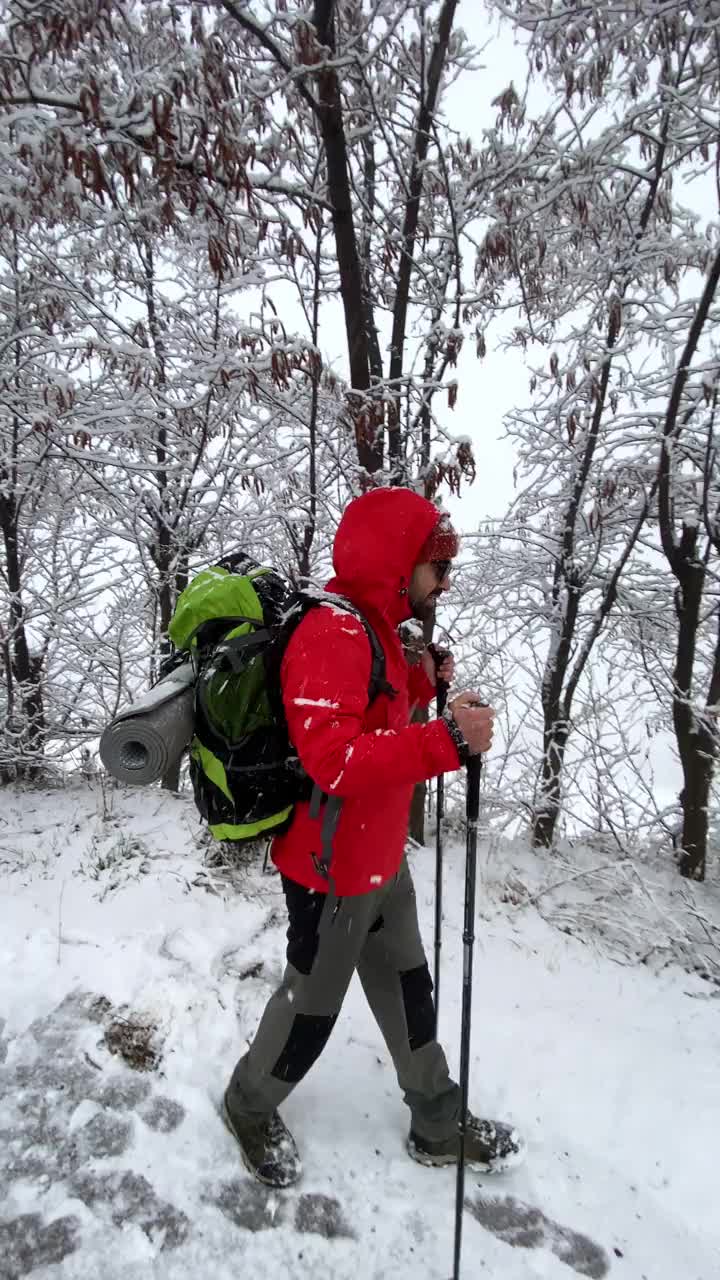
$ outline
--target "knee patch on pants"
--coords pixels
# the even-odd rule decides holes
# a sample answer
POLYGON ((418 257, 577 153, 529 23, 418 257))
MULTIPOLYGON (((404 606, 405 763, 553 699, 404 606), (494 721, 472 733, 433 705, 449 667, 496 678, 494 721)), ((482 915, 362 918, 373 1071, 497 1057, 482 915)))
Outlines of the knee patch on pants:
POLYGON ((432 994, 433 986, 427 963, 401 973, 400 977, 405 1015, 407 1024, 410 1049, 414 1051, 431 1042, 435 1036, 435 1012, 432 994))
POLYGON ((316 1015, 296 1014, 287 1041, 272 1070, 272 1075, 289 1084, 296 1084, 301 1080, 319 1056, 328 1040, 338 1015, 316 1015))

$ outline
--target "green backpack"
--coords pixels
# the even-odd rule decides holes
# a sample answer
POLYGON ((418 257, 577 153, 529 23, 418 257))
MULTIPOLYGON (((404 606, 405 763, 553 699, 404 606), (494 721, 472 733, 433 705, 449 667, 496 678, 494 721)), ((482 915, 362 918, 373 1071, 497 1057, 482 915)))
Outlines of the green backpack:
POLYGON ((305 773, 289 739, 280 686, 280 663, 291 635, 309 609, 329 604, 359 618, 371 644, 372 658, 368 703, 382 692, 390 693, 385 677, 385 656, 380 642, 365 618, 347 599, 327 593, 295 590, 277 571, 240 554, 198 573, 179 596, 167 633, 176 651, 170 663, 191 659, 195 672, 195 724, 190 750, 190 770, 196 805, 216 839, 240 841, 279 833, 289 826, 295 802, 312 797, 316 805, 324 798, 305 773))

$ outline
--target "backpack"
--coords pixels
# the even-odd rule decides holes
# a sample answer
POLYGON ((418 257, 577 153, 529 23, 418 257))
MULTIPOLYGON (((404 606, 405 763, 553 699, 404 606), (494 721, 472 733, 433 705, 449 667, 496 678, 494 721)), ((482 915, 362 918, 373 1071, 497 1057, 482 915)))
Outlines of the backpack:
MULTIPOLYGON (((344 598, 321 591, 298 591, 275 570, 241 553, 199 572, 179 596, 167 633, 175 649, 164 670, 190 658, 195 672, 194 736, 190 745, 189 765, 196 806, 216 839, 238 841, 256 839, 262 834, 277 835, 288 828, 296 802, 309 798, 316 817, 325 798, 305 772, 289 740, 280 684, 281 661, 291 636, 310 608, 332 606, 356 617, 364 626, 372 651, 368 705, 381 693, 395 693, 386 682, 385 655, 377 636, 360 611, 344 598)), ((323 874, 327 873, 330 846, 341 803, 334 797, 327 806, 323 827, 323 874)))

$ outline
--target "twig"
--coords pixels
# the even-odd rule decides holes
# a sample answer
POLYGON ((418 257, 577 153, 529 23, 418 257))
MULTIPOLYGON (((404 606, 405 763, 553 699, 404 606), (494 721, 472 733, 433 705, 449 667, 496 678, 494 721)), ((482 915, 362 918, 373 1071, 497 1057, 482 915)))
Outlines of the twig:
POLYGON ((683 888, 681 888, 681 897, 688 911, 701 925, 706 933, 709 941, 713 942, 711 931, 720 933, 720 925, 716 924, 705 916, 701 914, 692 901, 690 894, 683 888))
POLYGON ((544 888, 527 898, 527 905, 534 905, 540 897, 560 887, 588 876, 601 873, 603 871, 610 870, 630 863, 631 859, 628 858, 610 862, 579 872, 544 888))

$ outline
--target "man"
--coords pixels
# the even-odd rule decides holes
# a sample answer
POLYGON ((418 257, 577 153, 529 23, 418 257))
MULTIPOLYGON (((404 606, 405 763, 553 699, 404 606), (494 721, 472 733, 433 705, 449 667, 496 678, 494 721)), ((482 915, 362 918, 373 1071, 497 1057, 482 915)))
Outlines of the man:
MULTIPOLYGON (((397 631, 403 620, 429 618, 449 582, 451 563, 458 550, 458 535, 433 504, 405 488, 373 490, 349 504, 337 530, 333 557, 336 576, 326 587, 354 604, 376 633, 385 653, 387 689, 369 702, 372 655, 368 636, 360 620, 332 604, 310 610, 293 634, 282 662, 281 683, 291 740, 319 796, 342 800, 328 871, 323 865, 323 808, 309 803, 298 804, 289 830, 273 842, 273 859, 280 872, 289 916, 287 965, 281 985, 270 999, 248 1052, 237 1064, 225 1094, 223 1114, 251 1172, 262 1182, 282 1188, 297 1180, 302 1169, 295 1142, 276 1110, 318 1058, 330 1035, 355 969, 387 1045, 412 1119, 407 1146, 410 1156, 427 1165, 444 1165, 457 1161, 460 1088, 450 1077, 445 1054, 436 1039, 431 980, 419 932, 414 891, 404 852, 413 785, 461 766, 469 756, 491 746, 494 713, 470 693, 452 699, 445 717, 428 724, 409 724, 410 707, 434 698, 436 676, 431 654, 425 653, 419 666, 408 668, 397 631)), ((467 1164, 494 1173, 518 1162, 521 1142, 511 1127, 470 1117, 465 1142, 467 1164)), ((438 674, 450 681, 454 666, 448 658, 438 674)))

